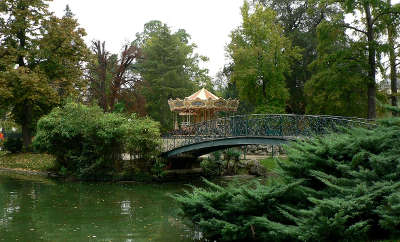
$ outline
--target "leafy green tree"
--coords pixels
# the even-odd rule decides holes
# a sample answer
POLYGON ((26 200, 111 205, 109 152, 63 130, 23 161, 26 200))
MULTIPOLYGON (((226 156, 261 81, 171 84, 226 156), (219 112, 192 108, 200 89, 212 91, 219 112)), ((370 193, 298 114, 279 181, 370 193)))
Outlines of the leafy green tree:
POLYGON ((172 125, 172 115, 168 106, 168 99, 173 98, 183 98, 189 95, 199 87, 207 85, 210 81, 207 69, 203 69, 198 65, 208 59, 193 52, 197 45, 189 43, 190 37, 186 31, 181 29, 173 33, 167 25, 157 21, 151 21, 145 25, 143 33, 137 33, 137 38, 133 43, 143 50, 143 58, 138 62, 136 67, 141 76, 144 81, 142 93, 146 100, 146 105, 147 113, 155 120, 161 122, 162 132, 171 129, 172 125))
POLYGON ((307 102, 306 112, 310 114, 322 114, 365 117, 367 116, 367 96, 365 95, 367 88, 366 83, 368 79, 366 72, 368 68, 368 64, 364 49, 359 46, 347 36, 343 28, 338 28, 325 22, 320 24, 318 31, 318 58, 309 67, 314 73, 311 79, 306 83, 304 88, 307 102))
POLYGON ((246 1, 241 9, 243 21, 242 26, 232 32, 231 36, 232 40, 228 47, 228 51, 233 63, 232 79, 236 84, 239 90, 240 99, 249 101, 252 104, 257 107, 256 111, 267 112, 275 112, 280 113, 285 111, 286 104, 289 98, 289 93, 285 83, 285 73, 290 72, 290 61, 300 57, 298 48, 292 46, 290 40, 284 36, 283 30, 281 26, 277 21, 276 14, 274 11, 259 4, 252 6, 246 1))
MULTIPOLYGON (((214 79, 214 83, 215 93, 219 96, 225 99, 239 99, 239 91, 237 86, 236 81, 232 80, 233 64, 228 64, 219 72, 217 74, 216 78, 214 79)), ((255 106, 247 100, 241 99, 236 114, 240 115, 241 114, 249 114, 254 112, 255 106)), ((231 115, 231 113, 220 112, 224 115, 231 115)))
MULTIPOLYGON (((387 22, 384 21, 390 15, 394 15, 399 16, 400 11, 399 7, 390 5, 387 1, 381 0, 347 0, 343 1, 331 1, 330 4, 338 5, 343 9, 344 13, 340 13, 338 17, 332 18, 332 23, 347 30, 352 31, 354 37, 360 45, 363 45, 367 52, 368 66, 367 72, 368 74, 367 87, 368 109, 368 118, 376 118, 376 97, 377 89, 376 76, 378 64, 377 55, 383 51, 382 44, 380 40, 386 31, 387 22), (344 20, 344 14, 352 15, 352 21, 347 24, 344 20)), ((324 0, 320 2, 324 5, 324 0)))
POLYGON ((292 45, 302 48, 301 57, 290 63, 290 72, 285 74, 285 80, 287 88, 289 89, 290 97, 287 104, 287 111, 291 113, 305 113, 306 103, 306 98, 304 94, 304 86, 311 77, 313 72, 307 66, 317 58, 317 28, 321 21, 340 11, 337 7, 326 5, 319 6, 318 1, 300 0, 256 0, 260 3, 276 12, 278 21, 282 26, 285 36, 291 41, 292 45))
POLYGON ((87 53, 87 48, 82 38, 85 34, 84 30, 80 27, 69 11, 63 18, 57 18, 48 12, 47 0, 5 0, 0 2, 0 93, 0 105, 11 109, 13 117, 17 123, 21 125, 25 148, 29 147, 31 143, 32 132, 39 117, 48 112, 65 97, 70 95, 82 86, 82 68, 81 64, 87 53))

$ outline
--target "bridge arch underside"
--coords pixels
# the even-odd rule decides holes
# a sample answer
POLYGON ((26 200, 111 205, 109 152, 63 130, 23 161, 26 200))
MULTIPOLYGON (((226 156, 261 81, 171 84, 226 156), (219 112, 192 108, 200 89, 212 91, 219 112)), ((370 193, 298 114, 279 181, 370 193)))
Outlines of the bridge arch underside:
POLYGON ((206 154, 219 150, 234 147, 246 145, 279 145, 287 143, 294 138, 284 137, 273 137, 269 136, 267 137, 233 137, 210 140, 205 141, 191 144, 179 147, 163 153, 161 156, 167 158, 178 156, 183 154, 190 155, 197 157, 206 154))

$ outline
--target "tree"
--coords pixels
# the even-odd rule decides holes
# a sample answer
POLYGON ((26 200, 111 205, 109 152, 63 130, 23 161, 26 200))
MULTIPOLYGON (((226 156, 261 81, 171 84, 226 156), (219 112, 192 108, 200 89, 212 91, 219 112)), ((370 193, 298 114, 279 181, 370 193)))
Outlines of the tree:
POLYGON ((122 99, 124 90, 127 89, 134 90, 139 82, 141 81, 137 73, 132 70, 133 65, 141 56, 141 50, 134 45, 125 45, 119 57, 115 54, 111 55, 105 48, 105 42, 93 41, 92 46, 93 55, 89 67, 88 77, 90 89, 90 99, 96 99, 104 112, 113 111, 117 102, 122 99))
POLYGON ((343 16, 336 18, 337 22, 333 21, 336 25, 351 31, 358 37, 358 42, 364 45, 367 53, 368 63, 368 77, 367 86, 368 108, 368 118, 376 118, 376 95, 377 89, 376 80, 377 58, 377 52, 382 52, 382 43, 379 42, 380 37, 384 34, 386 27, 384 21, 386 16, 399 13, 399 9, 393 7, 385 1, 381 0, 346 0, 344 1, 333 1, 333 4, 340 4, 345 14, 349 14, 353 15, 353 21, 350 23, 343 22, 343 16))
POLYGON ((82 68, 81 64, 85 57, 87 49, 82 38, 86 33, 70 15, 59 18, 51 15, 48 11, 47 0, 34 0, 30 1, 20 0, 5 0, 0 3, 0 53, 2 57, 0 65, 0 105, 10 107, 15 121, 21 125, 25 148, 29 148, 33 131, 39 117, 48 112, 65 97, 71 95, 71 92, 82 86, 81 80, 82 68))
MULTIPOLYGON (((227 64, 221 71, 217 73, 216 79, 214 81, 214 87, 216 90, 216 94, 221 97, 225 99, 239 99, 239 91, 236 82, 232 78, 233 64, 227 64)), ((255 106, 250 103, 246 100, 241 99, 236 114, 240 115, 241 114, 249 114, 254 112, 255 106)), ((229 115, 229 113, 222 112, 222 114, 229 115)))
POLYGON ((339 28, 326 22, 319 24, 318 33, 318 58, 309 65, 313 75, 310 80, 306 83, 304 88, 307 102, 306 112, 310 114, 321 114, 366 117, 367 113, 367 98, 365 94, 367 87, 368 76, 366 75, 368 67, 368 60, 365 54, 364 48, 361 47, 347 36, 343 28, 339 28))
MULTIPOLYGON (((398 106, 397 88, 398 90, 397 83, 397 75, 398 77, 397 67, 400 63, 398 59, 400 54, 398 50, 399 46, 398 43, 396 46, 396 40, 398 37, 399 19, 396 14, 390 13, 385 20, 387 24, 387 39, 389 59, 390 77, 390 87, 391 95, 390 97, 392 106, 398 106)), ((392 8, 391 0, 387 0, 387 4, 389 8, 392 8)), ((396 112, 392 112, 393 115, 396 115, 396 112)))
POLYGON ((190 37, 186 31, 181 29, 172 33, 169 27, 159 21, 151 21, 145 25, 143 33, 138 33, 134 44, 143 50, 143 58, 137 63, 136 67, 144 81, 142 91, 142 93, 146 100, 146 109, 148 114, 155 120, 161 122, 161 130, 164 132, 172 127, 172 115, 168 106, 168 99, 183 98, 191 93, 200 86, 203 86, 210 82, 207 69, 202 69, 199 65, 202 61, 207 61, 207 58, 199 55, 194 52, 196 45, 189 43, 190 37))
POLYGON ((306 103, 306 98, 304 94, 304 87, 313 74, 307 66, 317 58, 317 26, 326 18, 328 18, 339 11, 337 7, 326 5, 318 7, 318 1, 300 0, 258 0, 253 2, 258 2, 275 11, 277 15, 277 19, 283 28, 284 36, 291 40, 292 45, 301 48, 301 57, 295 60, 290 63, 290 72, 285 73, 285 80, 290 96, 287 105, 287 111, 291 113, 305 113, 306 103))
POLYGON ((292 46, 288 38, 285 37, 281 25, 277 23, 276 13, 272 10, 256 3, 252 8, 246 1, 241 9, 243 21, 242 26, 232 32, 231 36, 232 40, 228 47, 228 51, 233 63, 232 81, 236 82, 241 100, 247 100, 252 104, 258 107, 258 111, 269 112, 284 112, 289 96, 285 83, 285 73, 290 72, 290 61, 300 57, 298 48, 292 46))

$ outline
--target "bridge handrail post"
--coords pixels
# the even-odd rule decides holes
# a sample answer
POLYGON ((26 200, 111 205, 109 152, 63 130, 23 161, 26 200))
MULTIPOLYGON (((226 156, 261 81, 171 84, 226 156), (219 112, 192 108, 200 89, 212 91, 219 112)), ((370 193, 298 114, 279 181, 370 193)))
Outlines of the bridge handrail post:
POLYGON ((296 127, 295 132, 293 132, 297 135, 295 136, 299 136, 300 132, 300 124, 299 126, 300 121, 300 117, 299 115, 295 115, 296 127))
POLYGON ((234 136, 235 134, 235 124, 234 117, 232 117, 230 118, 231 126, 231 136, 234 136))
POLYGON ((249 117, 250 116, 246 117, 246 124, 245 135, 248 136, 249 122, 249 117))

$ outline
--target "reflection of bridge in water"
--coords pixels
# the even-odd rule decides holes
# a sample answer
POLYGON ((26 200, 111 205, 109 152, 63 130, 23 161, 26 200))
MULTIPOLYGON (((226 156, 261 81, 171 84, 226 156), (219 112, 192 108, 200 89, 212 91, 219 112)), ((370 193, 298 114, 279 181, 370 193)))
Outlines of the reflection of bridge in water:
POLYGON ((361 127, 370 128, 376 125, 370 121, 365 119, 334 116, 299 115, 281 114, 257 114, 253 115, 247 115, 227 117, 194 124, 174 131, 163 138, 163 151, 162 156, 167 157, 171 157, 186 153, 191 154, 196 156, 231 147, 256 144, 263 144, 278 145, 299 138, 325 134, 330 131, 336 132, 342 127, 361 127))

